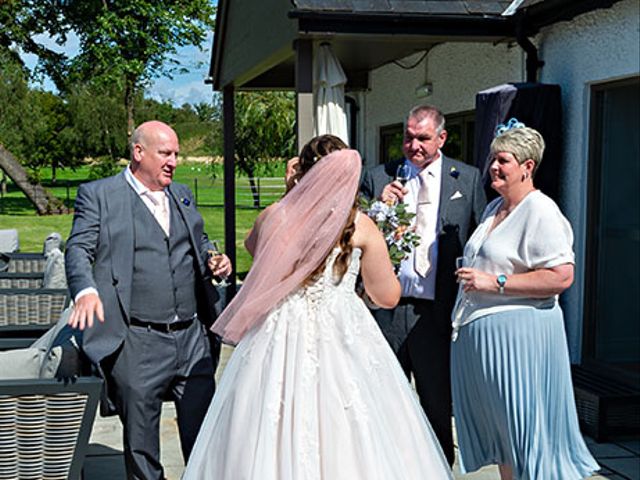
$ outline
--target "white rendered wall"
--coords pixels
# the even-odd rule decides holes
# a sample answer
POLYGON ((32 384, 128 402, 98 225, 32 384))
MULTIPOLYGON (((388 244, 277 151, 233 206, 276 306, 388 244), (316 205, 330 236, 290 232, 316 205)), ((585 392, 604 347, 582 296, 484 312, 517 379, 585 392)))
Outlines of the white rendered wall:
MULTIPOLYGON (((475 109, 475 96, 478 91, 507 82, 521 82, 525 80, 524 65, 524 57, 522 51, 516 44, 468 43, 442 43, 431 49, 426 58, 411 70, 406 70, 394 64, 390 64, 373 71, 371 75, 371 91, 359 97, 361 131, 358 144, 368 167, 378 163, 379 130, 380 126, 402 122, 411 108, 419 104, 428 103, 437 106, 446 114, 475 109), (433 85, 433 92, 429 97, 417 98, 415 88, 428 82, 433 85)), ((420 59, 422 52, 401 60, 402 65, 413 65, 420 59)))
POLYGON ((539 56, 545 63, 540 76, 540 82, 560 84, 562 93, 564 155, 560 175, 560 207, 573 226, 575 238, 576 272, 574 286, 564 294, 563 305, 567 323, 581 328, 569 328, 569 343, 572 347, 572 361, 578 361, 581 343, 585 277, 584 273, 587 211, 587 205, 590 87, 594 84, 638 75, 640 71, 640 3, 636 0, 625 0, 615 4, 612 8, 594 11, 544 29, 534 40, 539 48, 539 56))

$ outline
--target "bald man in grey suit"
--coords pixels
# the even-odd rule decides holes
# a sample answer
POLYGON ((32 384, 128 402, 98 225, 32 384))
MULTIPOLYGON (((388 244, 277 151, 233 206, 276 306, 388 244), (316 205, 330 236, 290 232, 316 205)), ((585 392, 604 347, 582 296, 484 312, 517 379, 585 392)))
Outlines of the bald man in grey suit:
POLYGON ((404 158, 375 167, 364 173, 360 192, 367 198, 393 202, 401 201, 406 203, 409 211, 415 212, 420 190, 423 182, 428 182, 430 202, 425 229, 421 241, 429 250, 430 267, 426 274, 416 267, 418 256, 424 254, 414 251, 401 265, 399 276, 402 288, 402 297, 397 307, 391 310, 377 309, 372 312, 409 378, 413 374, 421 404, 451 466, 455 460, 451 424, 452 407, 451 402, 450 368, 451 314, 457 291, 454 274, 456 257, 460 256, 467 239, 479 221, 486 204, 480 173, 476 168, 444 156, 440 150, 446 141, 445 118, 437 108, 426 105, 414 108, 408 116, 403 143, 404 158), (410 172, 410 177, 405 186, 395 179, 399 164, 406 164, 410 172))
POLYGON ((208 252, 213 249, 204 230, 204 222, 195 207, 192 194, 186 186, 172 183, 179 150, 178 136, 167 124, 155 121, 141 124, 131 137, 131 163, 121 174, 79 186, 76 200, 74 220, 66 251, 66 270, 70 292, 76 302, 68 323, 83 330, 83 349, 105 377, 106 385, 102 406, 102 414, 118 414, 124 426, 124 452, 128 478, 150 480, 165 478, 159 455, 159 423, 163 399, 175 401, 183 456, 187 460, 214 391, 214 374, 218 359, 219 343, 208 335, 208 328, 216 317, 215 305, 217 293, 211 283, 212 275, 228 275, 232 268, 227 256, 210 257, 208 252))

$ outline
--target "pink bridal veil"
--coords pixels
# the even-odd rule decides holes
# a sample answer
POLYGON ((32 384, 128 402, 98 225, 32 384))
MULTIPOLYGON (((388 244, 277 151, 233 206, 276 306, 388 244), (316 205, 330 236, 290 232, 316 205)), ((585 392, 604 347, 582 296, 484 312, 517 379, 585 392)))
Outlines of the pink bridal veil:
POLYGON ((254 257, 253 264, 240 291, 214 324, 212 330, 221 337, 225 343, 236 344, 249 329, 263 321, 270 311, 289 294, 298 288, 310 273, 314 271, 327 256, 335 245, 346 223, 357 193, 361 168, 361 160, 357 151, 345 149, 333 152, 319 160, 284 198, 261 213, 247 241, 248 248, 254 257))

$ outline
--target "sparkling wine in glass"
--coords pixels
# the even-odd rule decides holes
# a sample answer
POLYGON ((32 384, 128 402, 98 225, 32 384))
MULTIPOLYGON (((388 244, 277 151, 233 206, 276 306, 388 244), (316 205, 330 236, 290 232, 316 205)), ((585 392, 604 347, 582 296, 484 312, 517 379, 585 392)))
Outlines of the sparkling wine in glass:
POLYGON ((411 170, 409 166, 404 162, 398 166, 395 179, 401 183, 403 187, 410 178, 411 174, 411 170))
MULTIPOLYGON (((222 259, 222 252, 219 246, 218 241, 214 240, 212 242, 213 249, 208 252, 210 256, 214 258, 219 257, 218 262, 222 259)), ((230 285, 228 281, 226 276, 214 276, 212 280, 213 286, 226 287, 230 285)))

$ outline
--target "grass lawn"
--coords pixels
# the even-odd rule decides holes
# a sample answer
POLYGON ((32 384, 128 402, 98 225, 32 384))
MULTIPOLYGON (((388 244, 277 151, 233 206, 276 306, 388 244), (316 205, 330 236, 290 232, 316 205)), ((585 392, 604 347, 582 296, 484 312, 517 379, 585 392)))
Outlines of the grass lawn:
MULTIPOLYGON (((13 184, 9 183, 6 195, 0 198, 0 229, 16 228, 19 232, 20 250, 24 252, 41 252, 45 237, 52 232, 59 232, 66 240, 71 229, 72 215, 37 216, 33 207, 19 190, 13 184)), ((206 231, 211 239, 218 239, 224 246, 224 224, 222 177, 213 180, 208 174, 208 168, 202 164, 186 164, 179 166, 176 172, 175 181, 187 184, 197 195, 198 208, 204 219, 206 231)), ((260 210, 251 208, 237 208, 236 213, 236 240, 237 263, 236 270, 241 276, 245 275, 251 264, 251 258, 244 248, 243 242, 246 234, 253 224, 260 210)), ((59 198, 69 201, 71 207, 75 198, 75 193, 79 184, 87 181, 88 168, 84 167, 75 171, 67 170, 59 171, 57 185, 53 185, 45 179, 50 178, 50 172, 43 171, 43 184, 59 198)), ((236 178, 237 188, 236 199, 237 205, 248 206, 252 204, 252 198, 248 189, 248 182, 246 178, 236 178)), ((262 185, 261 201, 265 206, 280 197, 283 183, 276 179, 273 188, 269 189, 262 185)))

